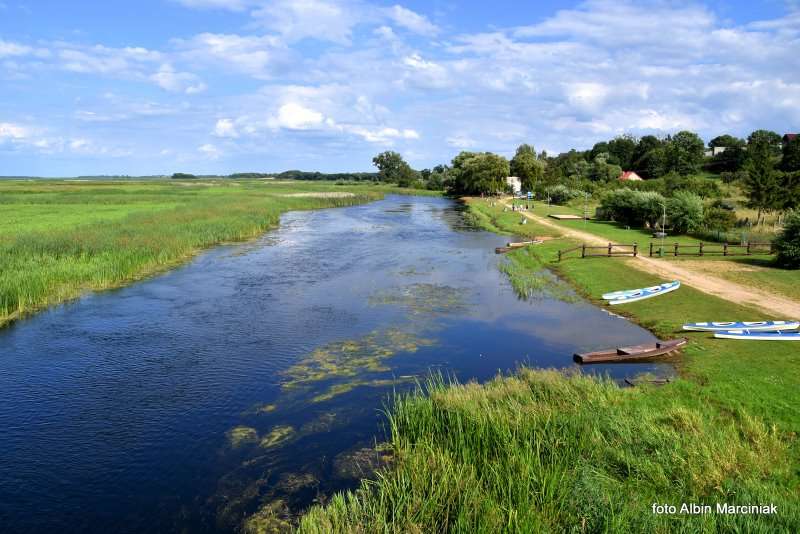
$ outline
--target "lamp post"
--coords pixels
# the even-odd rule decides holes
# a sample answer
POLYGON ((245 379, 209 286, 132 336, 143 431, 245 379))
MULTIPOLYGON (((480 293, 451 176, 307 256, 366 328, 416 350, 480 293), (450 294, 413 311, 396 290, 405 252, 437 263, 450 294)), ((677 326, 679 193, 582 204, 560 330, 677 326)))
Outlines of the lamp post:
POLYGON ((660 256, 663 257, 664 251, 666 232, 665 233, 666 217, 666 203, 659 203, 663 209, 662 223, 661 234, 661 241, 660 256))

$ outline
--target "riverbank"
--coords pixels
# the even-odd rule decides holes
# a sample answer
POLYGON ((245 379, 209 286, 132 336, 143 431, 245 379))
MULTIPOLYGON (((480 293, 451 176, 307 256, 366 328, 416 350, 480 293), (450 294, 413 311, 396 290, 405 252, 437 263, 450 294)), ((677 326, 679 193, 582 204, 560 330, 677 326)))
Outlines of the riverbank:
POLYGON ((252 239, 278 224, 280 216, 287 211, 349 206, 379 199, 386 193, 421 193, 385 186, 324 183, 317 182, 273 183, 261 180, 157 181, 136 182, 118 181, 26 180, 0 182, 0 326, 13 320, 77 297, 86 292, 119 287, 181 264, 203 250, 220 243, 252 239))
MULTIPOLYGON (((688 347, 674 360, 681 377, 662 387, 620 388, 609 382, 581 376, 525 369, 483 385, 432 383, 423 391, 394 399, 389 417, 395 466, 356 492, 337 497, 324 508, 314 508, 302 519, 301 532, 404 531, 537 531, 690 532, 707 531, 794 532, 800 529, 800 448, 796 434, 800 426, 800 410, 794 401, 800 382, 800 355, 791 343, 764 344, 713 339, 704 333, 693 333, 688 347), (777 515, 654 514, 654 503, 680 507, 683 503, 749 505, 776 504, 777 515)), ((684 321, 772 319, 752 309, 685 287, 671 295, 614 308, 663 338, 675 337, 684 321)), ((534 270, 546 265, 592 301, 605 291, 628 287, 645 287, 661 280, 651 274, 631 268, 624 260, 590 259, 554 263, 556 249, 570 247, 569 240, 561 239, 510 253, 515 256, 531 256, 533 260, 515 262, 534 270)), ((536 221, 521 226, 517 215, 507 225, 481 202, 475 202, 476 220, 491 221, 490 229, 537 236, 536 221)), ((523 267, 509 275, 528 276, 523 267)))

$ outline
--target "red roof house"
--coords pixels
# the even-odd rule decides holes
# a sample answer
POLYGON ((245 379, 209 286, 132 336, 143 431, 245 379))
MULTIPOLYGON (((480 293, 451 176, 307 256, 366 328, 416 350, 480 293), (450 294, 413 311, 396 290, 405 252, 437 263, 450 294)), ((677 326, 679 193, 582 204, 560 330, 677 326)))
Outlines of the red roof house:
POLYGON ((784 145, 785 145, 794 140, 798 135, 799 134, 793 133, 788 133, 783 136, 782 141, 784 145))
POLYGON ((623 171, 618 178, 619 181, 641 181, 643 180, 638 174, 633 171, 623 171))

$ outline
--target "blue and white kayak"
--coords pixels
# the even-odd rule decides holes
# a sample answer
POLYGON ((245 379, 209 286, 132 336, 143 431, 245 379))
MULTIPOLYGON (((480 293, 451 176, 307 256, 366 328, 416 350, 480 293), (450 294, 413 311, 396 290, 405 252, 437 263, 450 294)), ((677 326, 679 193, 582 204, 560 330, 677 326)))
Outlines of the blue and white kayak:
POLYGON ((797 330, 800 326, 800 322, 796 321, 759 321, 757 322, 704 322, 688 323, 683 325, 683 330, 692 331, 725 331, 740 330, 769 332, 776 332, 786 330, 797 330))
POLYGON ((616 305, 630 303, 657 296, 677 290, 680 286, 680 282, 678 281, 671 282, 647 288, 636 290, 615 298, 607 300, 610 305, 616 305))
POLYGON ((634 296, 646 291, 658 292, 659 290, 668 289, 677 283, 679 287, 679 282, 669 282, 660 285, 637 289, 625 290, 617 291, 603 294, 602 297, 605 300, 615 300, 624 297, 634 296))
POLYGON ((714 334, 714 338, 748 340, 761 340, 784 341, 800 341, 800 332, 770 332, 742 330, 731 330, 729 331, 717 332, 714 334))

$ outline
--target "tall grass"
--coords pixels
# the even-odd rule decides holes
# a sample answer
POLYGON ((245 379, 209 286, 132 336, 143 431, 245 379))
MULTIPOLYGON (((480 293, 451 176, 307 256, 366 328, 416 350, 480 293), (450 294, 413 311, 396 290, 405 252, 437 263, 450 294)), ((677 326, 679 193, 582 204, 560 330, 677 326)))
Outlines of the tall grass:
POLYGON ((114 287, 169 267, 214 244, 249 239, 276 225, 282 213, 291 210, 346 206, 377 199, 382 194, 363 187, 352 197, 286 197, 281 194, 294 189, 283 187, 279 192, 263 187, 229 187, 219 191, 159 184, 138 187, 134 184, 111 186, 94 184, 61 186, 39 184, 3 192, 3 204, 11 208, 5 212, 24 214, 27 206, 49 206, 53 213, 58 213, 62 206, 69 206, 74 219, 74 205, 82 204, 87 214, 100 205, 117 207, 121 211, 142 203, 152 203, 153 209, 135 210, 121 217, 112 217, 114 210, 110 209, 108 219, 82 224, 78 221, 62 228, 55 222, 47 226, 37 225, 34 216, 15 225, 15 231, 0 238, 0 324, 9 319, 78 296, 84 291, 114 287))
MULTIPOLYGON (((336 496, 327 506, 313 508, 301 519, 300 532, 694 532, 719 531, 759 532, 798 531, 800 516, 794 492, 778 482, 787 475, 786 446, 779 433, 741 410, 722 412, 669 396, 655 395, 647 388, 621 389, 611 382, 577 375, 569 377, 557 372, 522 369, 514 376, 500 377, 484 385, 446 383, 440 378, 433 379, 422 390, 395 398, 388 417, 395 465, 354 492, 336 496), (781 512, 778 516, 706 515, 676 517, 652 514, 652 503, 686 503, 776 504, 781 512)), ((680 383, 675 388, 691 388, 692 384, 680 383)))

